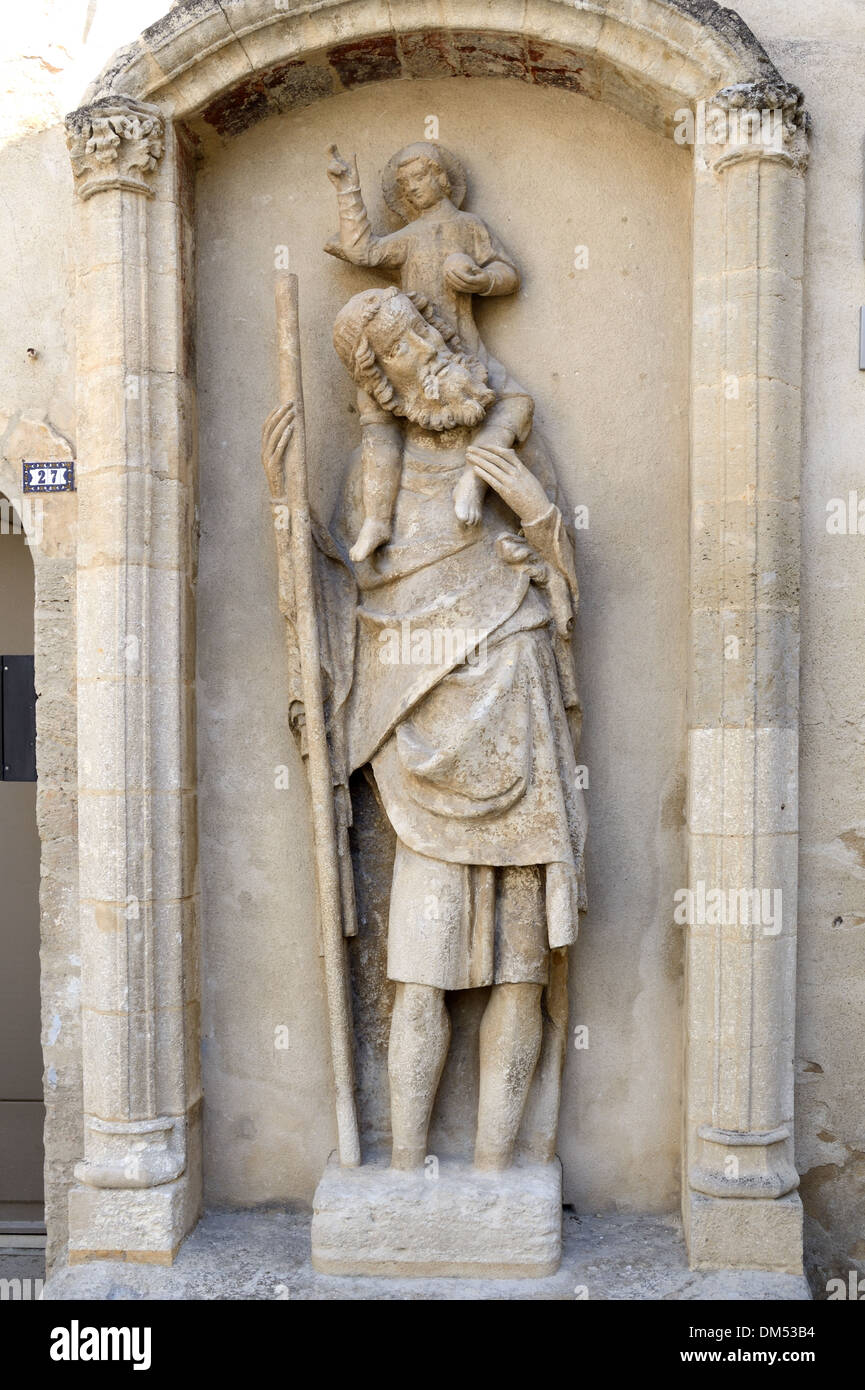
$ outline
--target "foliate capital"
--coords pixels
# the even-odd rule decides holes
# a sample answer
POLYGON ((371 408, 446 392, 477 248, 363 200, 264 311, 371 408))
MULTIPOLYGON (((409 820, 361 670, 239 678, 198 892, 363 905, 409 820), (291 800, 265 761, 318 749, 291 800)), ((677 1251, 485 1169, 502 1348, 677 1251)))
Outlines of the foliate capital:
POLYGON ((105 96, 71 113, 66 119, 67 141, 78 195, 84 200, 96 193, 113 189, 124 189, 153 196, 149 180, 157 168, 164 149, 164 120, 158 109, 121 95, 105 96))
POLYGON ((732 149, 722 156, 716 165, 717 169, 750 156, 778 158, 802 172, 807 165, 808 153, 808 139, 811 123, 801 90, 777 75, 773 78, 748 82, 725 87, 715 95, 713 106, 726 114, 728 124, 733 132, 732 149))

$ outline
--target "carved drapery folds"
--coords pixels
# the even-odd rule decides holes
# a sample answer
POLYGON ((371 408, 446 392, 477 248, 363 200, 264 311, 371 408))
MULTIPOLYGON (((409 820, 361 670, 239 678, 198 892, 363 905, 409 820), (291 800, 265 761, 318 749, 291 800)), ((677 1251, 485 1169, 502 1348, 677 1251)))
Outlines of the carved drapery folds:
POLYGON ((156 170, 165 148, 163 119, 157 108, 148 106, 126 97, 105 97, 72 113, 66 119, 67 141, 77 193, 83 200, 108 189, 125 189, 153 197, 153 190, 148 179, 156 170))

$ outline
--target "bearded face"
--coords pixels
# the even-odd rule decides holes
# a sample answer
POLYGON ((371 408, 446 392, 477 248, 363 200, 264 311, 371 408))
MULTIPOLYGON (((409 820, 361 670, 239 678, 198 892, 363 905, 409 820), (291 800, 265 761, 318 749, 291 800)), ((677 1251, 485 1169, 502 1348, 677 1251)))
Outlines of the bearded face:
POLYGON ((378 315, 367 327, 367 337, 374 364, 373 372, 379 379, 372 391, 376 399, 389 410, 423 428, 436 432, 479 425, 495 396, 489 386, 485 367, 479 360, 449 347, 439 332, 418 313, 410 303, 405 300, 395 313, 378 315))
POLYGON ((416 382, 399 392, 399 403, 395 413, 403 415, 413 423, 436 432, 462 427, 474 427, 480 424, 495 395, 486 384, 486 373, 478 362, 473 370, 466 358, 446 348, 434 365, 420 365, 416 382))

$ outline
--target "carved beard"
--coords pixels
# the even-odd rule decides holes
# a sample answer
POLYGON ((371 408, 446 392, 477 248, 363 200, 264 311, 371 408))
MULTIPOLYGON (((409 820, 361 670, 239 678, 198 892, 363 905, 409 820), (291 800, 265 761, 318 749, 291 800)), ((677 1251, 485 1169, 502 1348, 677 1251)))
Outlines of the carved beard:
POLYGON ((436 369, 435 364, 427 364, 419 371, 417 387, 409 393, 401 393, 395 412, 424 429, 439 432, 460 427, 474 427, 481 423, 488 407, 495 399, 495 393, 488 387, 486 370, 480 361, 468 359, 459 354, 451 354, 444 368, 436 369))

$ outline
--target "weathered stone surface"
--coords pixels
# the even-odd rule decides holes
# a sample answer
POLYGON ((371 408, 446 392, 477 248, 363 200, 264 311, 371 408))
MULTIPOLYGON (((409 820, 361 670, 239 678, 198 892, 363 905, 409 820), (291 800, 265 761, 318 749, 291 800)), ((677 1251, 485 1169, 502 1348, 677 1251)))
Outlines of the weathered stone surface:
POLYGON ((157 1186, 125 1191, 81 1185, 72 1186, 69 1193, 69 1263, 74 1266, 92 1260, 117 1259, 144 1264, 170 1265, 191 1223, 186 1201, 187 1183, 176 1181, 157 1186))
POLYGON ((183 1246, 170 1270, 110 1261, 89 1263, 59 1272, 45 1285, 45 1299, 139 1300, 174 1299, 452 1301, 596 1301, 600 1300, 763 1301, 809 1300, 810 1293, 803 1277, 750 1270, 691 1271, 678 1222, 674 1217, 621 1214, 601 1218, 564 1212, 562 1262, 557 1274, 543 1278, 519 1279, 399 1278, 334 1276, 315 1272, 310 1261, 310 1217, 306 1214, 273 1211, 254 1213, 208 1213, 183 1246))
POLYGON ((766 1269, 793 1276, 802 1276, 802 1206, 797 1193, 770 1200, 728 1197, 717 1199, 693 1191, 690 1197, 688 1221, 689 1258, 693 1269, 766 1269))
POLYGON ((544 1166, 515 1166, 502 1173, 482 1173, 464 1165, 438 1161, 419 1172, 402 1173, 370 1165, 357 1169, 343 1169, 329 1164, 315 1193, 311 1234, 313 1267, 321 1273, 377 1276, 504 1278, 537 1278, 556 1273, 561 1259, 561 1168, 558 1161, 544 1166))

